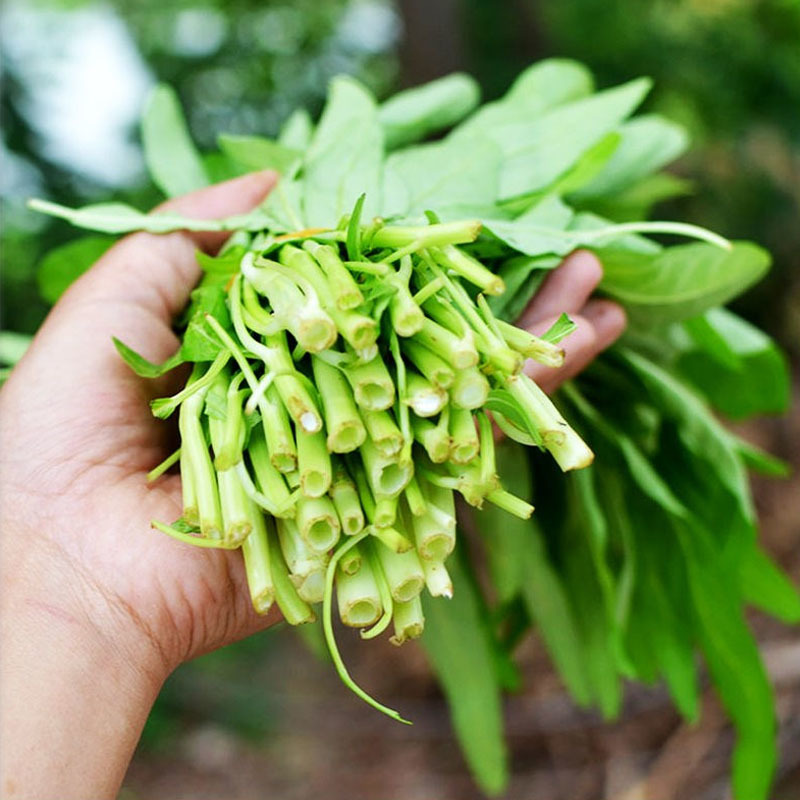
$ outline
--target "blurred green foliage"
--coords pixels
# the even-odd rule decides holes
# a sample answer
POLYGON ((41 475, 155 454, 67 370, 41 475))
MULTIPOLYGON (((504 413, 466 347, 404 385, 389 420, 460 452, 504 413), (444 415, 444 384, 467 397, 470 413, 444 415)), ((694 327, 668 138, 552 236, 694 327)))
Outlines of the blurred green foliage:
POLYGON ((655 79, 649 107, 687 126, 694 146, 675 169, 697 187, 693 193, 663 209, 667 217, 695 222, 736 238, 752 238, 769 248, 776 262, 770 278, 738 304, 738 308, 775 335, 798 356, 800 332, 800 134, 800 3, 795 0, 657 0, 645 3, 634 0, 539 0, 532 2, 550 53, 580 58, 594 70, 600 84, 611 85, 643 73, 655 79))

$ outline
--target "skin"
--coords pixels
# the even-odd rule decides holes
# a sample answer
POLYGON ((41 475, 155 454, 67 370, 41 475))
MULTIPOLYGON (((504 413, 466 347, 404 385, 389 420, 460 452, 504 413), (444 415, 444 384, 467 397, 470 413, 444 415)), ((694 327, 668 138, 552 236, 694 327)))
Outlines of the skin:
MULTIPOLYGON (((170 326, 199 276, 194 250, 216 251, 225 236, 179 232, 161 236, 134 234, 120 241, 63 295, 0 393, 0 485, 2 489, 0 608, 3 647, 0 651, 0 739, 4 743, 0 768, 0 795, 7 798, 79 800, 115 797, 152 704, 166 677, 182 662, 264 629, 279 619, 276 612, 260 618, 252 609, 239 553, 190 548, 150 529, 150 519, 173 520, 181 513, 179 477, 169 475, 148 487, 144 475, 174 448, 169 427, 151 416, 146 401, 170 392, 179 375, 153 382, 137 378, 117 356, 110 339, 115 335, 155 362, 165 359, 179 344, 170 326)), ((544 332, 563 310, 574 316, 579 329, 564 341, 566 364, 558 370, 530 365, 530 373, 548 392, 576 373, 622 333, 625 317, 614 303, 589 299, 601 276, 601 266, 591 254, 577 251, 555 270, 519 322, 535 332, 544 332)), ((258 204, 274 185, 275 175, 258 172, 172 200, 164 206, 189 216, 212 217, 243 213, 258 204)))

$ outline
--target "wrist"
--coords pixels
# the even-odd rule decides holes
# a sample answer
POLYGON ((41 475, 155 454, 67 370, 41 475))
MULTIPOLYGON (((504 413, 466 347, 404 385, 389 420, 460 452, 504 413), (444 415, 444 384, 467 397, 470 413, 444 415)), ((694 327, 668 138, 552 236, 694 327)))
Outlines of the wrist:
POLYGON ((22 548, 9 545, 9 529, 4 534, 1 617, 3 649, 0 653, 3 751, 1 793, 26 798, 51 797, 56 786, 61 798, 115 797, 148 714, 169 669, 146 636, 111 603, 74 574, 74 570, 44 542, 22 548))

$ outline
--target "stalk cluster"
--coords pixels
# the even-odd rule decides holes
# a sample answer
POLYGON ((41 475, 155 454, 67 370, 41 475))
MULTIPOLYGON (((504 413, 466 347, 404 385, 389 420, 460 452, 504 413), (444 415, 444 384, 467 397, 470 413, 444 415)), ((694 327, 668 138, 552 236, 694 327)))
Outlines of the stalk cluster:
POLYGON ((490 501, 518 517, 529 517, 534 507, 503 489, 496 473, 493 427, 487 409, 505 430, 514 429, 551 454, 564 470, 591 462, 591 452, 521 367, 529 357, 554 366, 564 357, 556 344, 496 320, 482 294, 501 294, 504 282, 458 246, 475 240, 481 224, 471 221, 410 227, 374 223, 364 228, 354 218, 333 231, 309 231, 277 239, 263 234, 234 239, 242 253, 240 266, 227 285, 228 321, 207 314, 208 333, 220 346, 215 360, 198 364, 182 393, 154 404, 159 417, 178 409, 181 444, 179 456, 183 490, 183 517, 173 525, 155 524, 160 530, 197 545, 242 549, 253 605, 264 614, 275 602, 290 625, 314 620, 314 605, 325 600, 327 614, 335 591, 341 621, 371 638, 393 625, 393 643, 420 636, 424 626, 420 593, 450 597, 452 586, 445 562, 456 544, 456 491, 473 507, 490 501))

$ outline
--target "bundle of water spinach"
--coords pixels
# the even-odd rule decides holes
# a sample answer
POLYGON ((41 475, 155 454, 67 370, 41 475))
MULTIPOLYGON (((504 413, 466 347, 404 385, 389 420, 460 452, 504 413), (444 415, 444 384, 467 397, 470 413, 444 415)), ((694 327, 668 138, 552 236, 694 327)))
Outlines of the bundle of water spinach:
MULTIPOLYGON (((654 203, 688 190, 684 182, 659 170, 687 147, 683 129, 656 115, 631 116, 650 88, 646 78, 598 92, 586 67, 571 61, 549 59, 525 70, 502 99, 480 106, 475 81, 456 74, 377 103, 364 87, 346 76, 333 80, 326 107, 316 125, 304 111, 292 113, 276 139, 221 133, 218 153, 201 154, 194 148, 174 92, 162 85, 151 94, 143 124, 144 153, 154 181, 169 197, 256 169, 273 168, 282 179, 263 205, 249 214, 212 221, 141 212, 116 202, 73 210, 38 200, 31 206, 96 231, 231 230, 233 234, 218 256, 197 255, 204 275, 181 322, 182 346, 171 360, 156 366, 117 341, 120 355, 141 375, 151 378, 186 361, 194 365, 185 389, 152 405, 157 417, 178 416, 182 448, 151 473, 152 479, 179 462, 185 499, 182 519, 153 525, 194 546, 241 548, 255 608, 264 613, 275 601, 290 624, 310 622, 320 601, 326 636, 339 674, 362 698, 400 720, 355 685, 336 651, 330 614, 335 595, 341 620, 371 638, 392 626, 395 643, 419 636, 452 707, 455 730, 475 778, 487 793, 501 792, 508 778, 500 694, 520 684, 512 654, 525 632, 536 626, 574 701, 613 717, 620 709, 623 679, 665 683, 680 712, 690 721, 698 717, 697 651, 739 733, 733 756, 733 788, 740 800, 766 798, 775 764, 775 720, 771 687, 743 613, 749 603, 789 622, 800 621, 800 597, 758 544, 746 468, 781 475, 784 466, 729 434, 712 412, 735 418, 787 408, 788 384, 784 360, 770 338, 722 306, 764 275, 770 258, 759 246, 729 241, 690 224, 646 220, 654 203), (624 305, 631 325, 624 339, 551 400, 521 371, 527 358, 558 368, 564 356, 557 343, 575 327, 566 316, 540 338, 512 325, 550 270, 578 246, 594 251, 605 266, 601 291, 624 305), (477 540, 457 533, 455 493, 476 509, 477 540), (492 419, 507 437, 495 444, 492 419)), ((45 262, 40 281, 50 299, 64 286, 64 261, 77 274, 99 254, 96 236, 45 262)))

